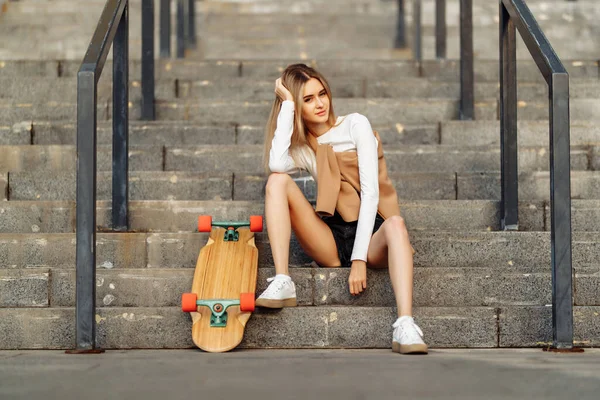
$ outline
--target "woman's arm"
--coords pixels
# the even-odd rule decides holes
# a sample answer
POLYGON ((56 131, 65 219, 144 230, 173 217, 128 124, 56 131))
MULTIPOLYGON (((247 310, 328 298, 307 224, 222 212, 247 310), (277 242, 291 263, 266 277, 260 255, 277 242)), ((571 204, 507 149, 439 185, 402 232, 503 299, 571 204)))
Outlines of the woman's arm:
POLYGON ((277 125, 271 146, 269 157, 269 168, 271 172, 286 173, 291 173, 298 170, 292 157, 290 156, 289 151, 291 144, 291 137, 293 132, 294 114, 294 102, 287 100, 282 102, 281 108, 277 120, 277 125))
POLYGON ((378 162, 377 141, 375 137, 371 126, 367 118, 364 115, 356 114, 351 123, 351 135, 355 142, 357 150, 359 173, 361 192, 361 200, 356 235, 351 260, 361 260, 366 262, 368 250, 377 212, 379 200, 378 162))

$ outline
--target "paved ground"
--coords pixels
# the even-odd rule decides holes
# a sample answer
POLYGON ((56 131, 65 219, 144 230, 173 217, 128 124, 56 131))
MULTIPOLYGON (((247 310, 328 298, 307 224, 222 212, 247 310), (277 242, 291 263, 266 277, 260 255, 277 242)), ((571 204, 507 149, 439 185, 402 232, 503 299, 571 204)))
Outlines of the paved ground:
POLYGON ((555 354, 536 349, 462 350, 432 350, 428 356, 404 356, 385 350, 244 350, 221 354, 209 354, 194 350, 110 351, 100 355, 67 355, 60 351, 0 351, 0 400, 22 399, 181 399, 185 398, 218 399, 320 399, 384 399, 391 398, 450 399, 598 399, 600 395, 600 349, 588 349, 582 354, 555 354))

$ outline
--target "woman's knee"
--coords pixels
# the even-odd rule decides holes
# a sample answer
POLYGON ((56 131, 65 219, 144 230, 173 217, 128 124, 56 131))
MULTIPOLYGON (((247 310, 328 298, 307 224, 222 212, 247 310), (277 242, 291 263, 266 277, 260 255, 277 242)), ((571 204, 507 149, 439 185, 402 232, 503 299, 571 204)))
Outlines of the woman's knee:
POLYGON ((292 179, 287 173, 271 173, 268 178, 265 189, 267 195, 268 195, 274 192, 278 192, 286 188, 286 187, 292 179))
POLYGON ((388 218, 384 221, 385 229, 386 234, 392 235, 394 237, 400 235, 404 235, 408 236, 408 231, 404 219, 400 216, 392 216, 388 218))

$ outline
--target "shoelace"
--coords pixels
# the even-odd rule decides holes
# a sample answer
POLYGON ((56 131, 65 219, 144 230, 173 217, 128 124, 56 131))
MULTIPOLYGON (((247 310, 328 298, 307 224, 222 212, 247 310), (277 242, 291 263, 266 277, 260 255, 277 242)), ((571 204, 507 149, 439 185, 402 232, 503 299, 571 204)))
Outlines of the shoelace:
MULTIPOLYGON (((270 286, 266 289, 270 292, 279 292, 282 288, 282 287, 285 282, 281 280, 278 280, 279 285, 268 285, 270 286)), ((267 278, 267 282, 270 283, 274 281, 275 279, 275 277, 269 277, 271 278, 267 278)))

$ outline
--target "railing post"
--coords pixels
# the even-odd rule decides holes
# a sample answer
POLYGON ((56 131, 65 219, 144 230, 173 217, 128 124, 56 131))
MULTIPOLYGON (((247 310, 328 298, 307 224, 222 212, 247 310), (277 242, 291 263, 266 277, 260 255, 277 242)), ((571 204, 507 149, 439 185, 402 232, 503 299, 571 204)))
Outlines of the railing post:
POLYGON ((413 41, 414 45, 413 52, 413 57, 415 61, 420 62, 422 61, 422 32, 421 9, 421 0, 413 0, 413 28, 414 36, 413 41))
POLYGON ((142 86, 141 117, 142 120, 155 120, 154 99, 155 94, 154 69, 154 0, 142 0, 142 52, 141 71, 142 86))
POLYGON ((77 120, 77 157, 76 210, 76 352, 85 352, 95 350, 96 328, 95 316, 96 300, 96 215, 95 211, 96 203, 96 138, 97 92, 95 73, 91 71, 78 71, 77 120))
POLYGON ((398 0, 398 9, 396 29, 396 35, 394 44, 394 48, 401 49, 406 48, 406 28, 404 2, 404 0, 398 0))
POLYGON ((472 4, 472 0, 460 0, 460 28, 461 86, 461 94, 459 116, 460 120, 474 120, 474 65, 473 42, 472 4))
POLYGON ((551 242, 553 321, 553 347, 558 348, 573 348, 572 269, 571 214, 570 171, 570 126, 569 103, 569 77, 567 73, 553 73, 549 84, 550 116, 550 189, 551 235, 551 242))
POLYGON ((112 225, 114 231, 128 231, 128 105, 129 101, 128 90, 129 86, 128 69, 129 54, 128 49, 128 4, 124 9, 113 43, 113 144, 112 181, 112 225))
POLYGON ((446 19, 446 0, 436 0, 436 59, 445 59, 447 51, 447 42, 446 19))
POLYGON ((188 5, 188 22, 187 26, 188 30, 188 35, 186 43, 188 45, 185 47, 192 49, 196 47, 196 39, 195 16, 195 0, 189 0, 188 5))
POLYGON ((160 5, 160 58, 170 58, 171 54, 171 0, 161 0, 160 5))
POLYGON ((184 0, 177 0, 177 22, 176 26, 177 36, 177 58, 185 58, 185 18, 184 14, 185 10, 185 5, 184 0))
POLYGON ((500 72, 500 127, 501 149, 501 201, 500 205, 501 219, 501 230, 518 230, 518 157, 517 134, 517 90, 516 47, 516 29, 504 4, 500 1, 500 72))

